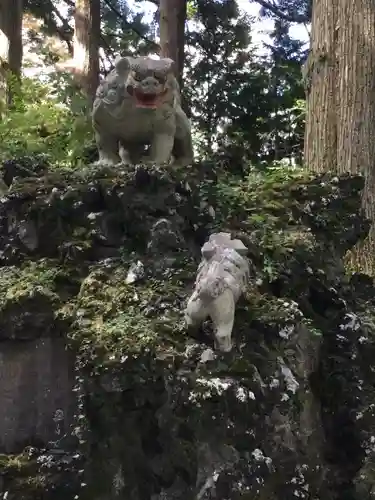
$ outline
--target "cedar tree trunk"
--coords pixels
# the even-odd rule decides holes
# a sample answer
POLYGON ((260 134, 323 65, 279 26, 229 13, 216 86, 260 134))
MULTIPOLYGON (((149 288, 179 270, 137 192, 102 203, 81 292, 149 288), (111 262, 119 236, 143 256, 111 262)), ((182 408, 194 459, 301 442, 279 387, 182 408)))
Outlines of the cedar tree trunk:
POLYGON ((175 74, 179 84, 182 86, 182 79, 184 63, 185 28, 187 9, 187 0, 160 0, 159 5, 159 17, 161 57, 169 57, 175 61, 175 74))
MULTIPOLYGON (((305 70, 305 78, 307 93, 307 110, 305 144, 305 163, 310 170, 319 172, 331 170, 340 173, 362 173, 366 179, 363 195, 363 206, 368 217, 373 220, 375 215, 375 47, 375 0, 314 0, 313 5, 311 50, 305 70)), ((375 275, 375 227, 373 223, 369 236, 364 243, 359 244, 351 254, 349 258, 352 268, 375 275)))

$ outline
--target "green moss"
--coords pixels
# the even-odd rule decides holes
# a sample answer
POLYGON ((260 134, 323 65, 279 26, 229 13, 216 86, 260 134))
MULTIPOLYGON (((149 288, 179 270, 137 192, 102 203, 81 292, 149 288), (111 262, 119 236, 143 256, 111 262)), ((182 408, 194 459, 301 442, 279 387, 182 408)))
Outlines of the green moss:
POLYGON ((25 452, 15 455, 0 455, 0 474, 8 479, 6 481, 12 485, 12 492, 17 493, 24 493, 31 496, 30 498, 39 491, 42 491, 45 484, 43 477, 39 472, 39 468, 36 458, 30 458, 27 452, 25 452))
MULTIPOLYGON (((251 172, 247 179, 240 181, 222 177, 215 188, 218 204, 217 225, 224 225, 232 230, 240 229, 248 233, 255 233, 262 249, 268 237, 275 241, 273 247, 277 248, 277 238, 286 230, 294 232, 301 228, 302 232, 311 231, 330 242, 343 247, 345 251, 352 246, 347 229, 353 227, 353 219, 360 211, 360 192, 363 187, 363 178, 347 176, 336 177, 330 174, 316 176, 302 169, 270 169, 265 175, 251 172)), ((359 231, 361 237, 367 236, 368 224, 363 222, 359 231)))
POLYGON ((26 468, 30 467, 30 463, 28 455, 24 453, 15 455, 13 454, 0 454, 0 474, 13 473, 17 473, 21 472, 26 468))
POLYGON ((302 186, 305 186, 314 176, 301 169, 283 169, 282 172, 269 171, 265 174, 250 173, 247 179, 240 181, 227 178, 223 178, 217 186, 219 207, 226 216, 231 218, 236 216, 236 210, 242 210, 246 215, 247 222, 252 225, 262 227, 270 225, 284 225, 292 216, 292 210, 296 203, 295 197, 292 192, 302 186))
POLYGON ((54 302, 58 300, 58 296, 53 288, 53 280, 57 270, 46 266, 45 263, 29 263, 19 268, 13 267, 3 268, 1 275, 0 300, 0 310, 6 308, 10 303, 13 304, 19 303, 26 299, 34 298, 37 295, 42 295, 54 302))
POLYGON ((25 339, 37 338, 46 334, 50 335, 53 331, 58 335, 64 331, 72 320, 72 310, 71 299, 76 295, 79 284, 79 274, 77 269, 62 266, 54 261, 43 260, 38 262, 29 261, 18 268, 14 266, 2 268, 0 278, 0 321, 2 338, 14 338, 25 339))
POLYGON ((104 267, 99 267, 93 270, 82 283, 81 289, 74 304, 76 317, 71 338, 84 348, 86 353, 105 364, 117 363, 129 354, 138 354, 146 349, 164 352, 178 350, 186 340, 183 332, 181 301, 186 298, 187 286, 191 286, 192 273, 188 272, 189 265, 171 271, 167 279, 148 278, 133 284, 126 284, 127 266, 114 267, 109 270, 104 267))
POLYGON ((58 466, 42 471, 37 456, 31 456, 26 449, 25 451, 17 455, 13 454, 8 455, 4 454, 0 455, 0 474, 3 478, 5 487, 9 494, 8 498, 11 500, 33 500, 40 497, 47 498, 53 498, 53 493, 50 497, 46 494, 55 490, 60 480, 58 466))
POLYGON ((297 303, 288 299, 282 298, 278 298, 269 294, 262 294, 250 291, 246 293, 246 299, 249 305, 249 311, 252 317, 260 322, 270 325, 285 325, 289 323, 295 324, 303 318, 303 314, 299 309, 297 303))
POLYGON ((67 282, 72 279, 72 269, 62 267, 55 261, 50 261, 45 259, 37 262, 30 261, 18 267, 3 267, 0 280, 0 310, 4 309, 10 304, 16 304, 28 299, 32 299, 38 296, 43 296, 53 304, 58 305, 60 302, 61 282, 67 282))

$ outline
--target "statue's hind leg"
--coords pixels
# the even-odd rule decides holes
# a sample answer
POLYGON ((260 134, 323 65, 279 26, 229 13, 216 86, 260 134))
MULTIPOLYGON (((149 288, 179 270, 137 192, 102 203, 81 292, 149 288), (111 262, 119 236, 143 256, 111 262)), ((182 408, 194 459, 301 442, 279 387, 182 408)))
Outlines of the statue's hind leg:
POLYGON ((210 313, 209 313, 215 328, 215 340, 220 351, 227 352, 231 351, 232 345, 231 337, 234 323, 235 313, 235 303, 233 294, 230 289, 227 289, 212 302, 210 306, 210 313))

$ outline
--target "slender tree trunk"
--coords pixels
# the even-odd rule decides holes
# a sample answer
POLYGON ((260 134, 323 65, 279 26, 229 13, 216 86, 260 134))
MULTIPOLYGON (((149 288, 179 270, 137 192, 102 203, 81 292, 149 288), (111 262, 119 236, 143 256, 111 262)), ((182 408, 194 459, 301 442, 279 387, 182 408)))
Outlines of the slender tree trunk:
POLYGON ((182 79, 184 62, 185 28, 186 17, 187 13, 187 0, 160 0, 159 5, 159 16, 161 57, 169 57, 175 61, 175 72, 176 76, 181 88, 183 83, 182 79))
MULTIPOLYGON (((375 221, 375 50, 375 2, 371 0, 315 0, 313 6, 312 33, 312 48, 305 77, 307 84, 307 115, 305 149, 305 161, 308 168, 317 172, 331 170, 341 173, 347 172, 364 174, 366 179, 363 195, 363 206, 368 217, 375 221)), ((375 275, 375 225, 373 224, 368 238, 349 255, 350 264, 353 268, 375 275)))
POLYGON ((23 53, 22 34, 22 24, 23 0, 0 0, 0 89, 1 111, 3 111, 11 104, 12 98, 11 90, 8 85, 8 79, 9 71, 20 82, 23 53))
POLYGON ((74 56, 73 60, 74 68, 74 72, 78 84, 84 91, 91 103, 94 99, 96 90, 99 83, 99 50, 100 28, 100 0, 76 0, 75 19, 74 48, 73 47, 74 56))

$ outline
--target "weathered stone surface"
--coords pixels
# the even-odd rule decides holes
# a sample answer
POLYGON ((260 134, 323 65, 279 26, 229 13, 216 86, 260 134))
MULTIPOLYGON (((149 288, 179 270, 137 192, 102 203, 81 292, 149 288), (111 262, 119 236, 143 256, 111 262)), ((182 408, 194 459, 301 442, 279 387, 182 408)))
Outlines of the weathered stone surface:
POLYGON ((314 500, 370 499, 373 491, 372 467, 374 456, 375 419, 373 413, 375 305, 375 290, 371 279, 361 275, 347 276, 342 260, 347 250, 368 232, 368 224, 360 214, 361 177, 309 176, 303 173, 274 174, 238 182, 232 191, 228 179, 217 179, 149 166, 53 174, 38 178, 19 179, 0 202, 2 260, 0 298, 1 343, 39 342, 64 337, 75 350, 75 391, 77 408, 71 441, 60 444, 58 450, 45 443, 29 454, 0 456, 0 475, 8 500, 56 499, 63 498, 158 500, 261 499, 280 500, 299 498, 314 500), (234 348, 227 354, 213 349, 212 325, 207 320, 193 338, 184 325, 184 309, 192 289, 201 248, 211 233, 228 232, 248 249, 252 280, 237 305, 233 330, 234 348), (5 221, 10 212, 19 223, 37 213, 38 247, 28 249, 5 221), (31 488, 30 484, 43 484, 43 490, 31 488))
POLYGON ((65 433, 70 433, 70 428, 76 403, 74 394, 72 390, 74 386, 74 357, 67 349, 65 340, 61 338, 44 338, 35 340, 13 342, 9 340, 0 342, 0 453, 14 453, 21 452, 26 445, 40 446, 60 440, 65 433))

